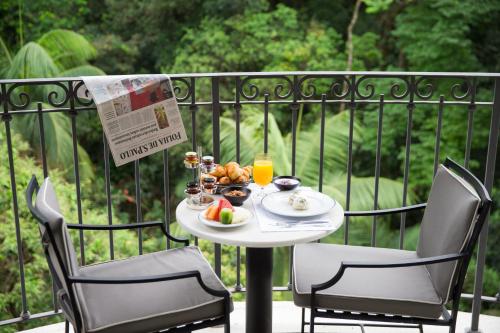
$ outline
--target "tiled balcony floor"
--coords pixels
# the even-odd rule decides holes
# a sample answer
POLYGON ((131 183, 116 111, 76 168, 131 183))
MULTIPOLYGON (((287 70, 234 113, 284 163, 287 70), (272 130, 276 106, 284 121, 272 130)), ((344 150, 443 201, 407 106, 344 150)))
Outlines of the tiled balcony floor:
MULTIPOLYGON (((280 332, 285 333, 300 332, 300 323, 301 313, 299 308, 295 307, 292 302, 274 302, 273 307, 273 332, 280 332)), ((243 333, 245 326, 245 304, 242 302, 236 302, 234 311, 231 315, 231 332, 236 333, 243 333)), ((481 315, 480 322, 480 330, 484 333, 496 333, 500 332, 500 317, 481 315)), ((356 333, 362 332, 359 327, 316 326, 315 332, 356 333)), ((22 331, 26 333, 64 333, 64 323, 60 323, 25 331, 22 331)), ((397 333, 401 332, 418 333, 417 329, 402 329, 398 328, 394 329, 365 327, 366 333, 397 333)), ((460 312, 456 330, 457 333, 464 333, 470 324, 470 313, 466 313, 460 312)), ((448 332, 448 328, 444 327, 428 326, 424 326, 424 333, 443 333, 448 332)), ((224 332, 222 327, 202 330, 196 332, 213 333, 224 332)))

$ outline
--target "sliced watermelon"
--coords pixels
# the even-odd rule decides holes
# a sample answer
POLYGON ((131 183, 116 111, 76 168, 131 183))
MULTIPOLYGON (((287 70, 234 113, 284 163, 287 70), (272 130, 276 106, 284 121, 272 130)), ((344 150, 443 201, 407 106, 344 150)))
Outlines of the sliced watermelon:
POLYGON ((230 202, 226 199, 222 198, 223 199, 219 199, 217 210, 216 219, 218 221, 220 221, 220 211, 224 208, 228 208, 234 211, 234 209, 230 202))
POLYGON ((232 210, 233 212, 234 210, 234 208, 230 202, 226 199, 220 199, 221 205, 223 206, 219 206, 222 208, 220 209, 224 208, 228 208, 232 210))

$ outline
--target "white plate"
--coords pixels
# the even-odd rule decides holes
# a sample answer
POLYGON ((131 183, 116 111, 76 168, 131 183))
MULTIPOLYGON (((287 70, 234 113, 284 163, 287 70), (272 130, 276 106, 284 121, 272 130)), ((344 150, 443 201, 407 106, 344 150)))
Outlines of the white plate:
POLYGON ((335 200, 322 193, 311 190, 300 190, 301 194, 307 198, 310 207, 306 210, 295 210, 287 201, 294 191, 286 191, 276 192, 266 195, 261 202, 262 206, 268 211, 274 214, 287 217, 298 218, 310 217, 324 214, 329 212, 336 204, 335 200))
POLYGON ((206 209, 199 214, 199 219, 201 223, 210 227, 219 228, 233 228, 242 226, 247 224, 250 220, 252 216, 252 214, 249 210, 242 207, 232 207, 236 210, 234 211, 242 210, 246 210, 250 215, 244 221, 237 223, 227 224, 223 224, 217 221, 209 220, 205 218, 206 209))

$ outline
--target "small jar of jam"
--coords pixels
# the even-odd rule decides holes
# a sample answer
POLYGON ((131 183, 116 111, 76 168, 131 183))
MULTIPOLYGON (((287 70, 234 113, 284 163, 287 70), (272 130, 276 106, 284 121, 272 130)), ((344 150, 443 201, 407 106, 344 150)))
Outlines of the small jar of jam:
POLYGON ((195 152, 186 152, 185 154, 184 163, 186 168, 193 169, 197 167, 199 163, 199 159, 197 153, 195 152))
POLYGON ((211 194, 215 194, 217 187, 215 183, 216 183, 216 179, 213 177, 205 177, 203 180, 203 188, 205 193, 211 194))
POLYGON ((214 157, 212 156, 203 156, 202 159, 202 164, 204 171, 204 172, 208 173, 214 171, 215 169, 214 157))
POLYGON ((188 206, 192 207, 196 207, 200 205, 201 195, 201 190, 197 182, 188 182, 185 191, 184 191, 186 199, 188 206))
POLYGON ((186 188, 185 193, 193 195, 198 194, 200 193, 200 189, 198 183, 193 181, 192 182, 188 182, 186 188))

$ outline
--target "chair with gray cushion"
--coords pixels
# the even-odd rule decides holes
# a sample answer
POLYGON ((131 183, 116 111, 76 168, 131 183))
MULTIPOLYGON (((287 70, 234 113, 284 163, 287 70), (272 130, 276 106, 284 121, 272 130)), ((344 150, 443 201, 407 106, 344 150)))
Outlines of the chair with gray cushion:
POLYGON ((306 324, 310 326, 310 332, 314 332, 314 324, 339 325, 335 323, 314 322, 318 318, 349 319, 372 322, 372 324, 355 323, 364 331, 363 326, 392 326, 384 322, 396 323, 392 327, 414 327, 423 330, 422 325, 434 325, 449 326, 450 332, 454 332, 460 297, 470 258, 491 204, 489 194, 480 181, 471 173, 448 158, 436 173, 427 203, 403 208, 363 212, 345 212, 350 216, 368 216, 407 212, 425 207, 416 251, 314 243, 295 246, 294 254, 293 289, 294 303, 302 308, 302 333, 306 324), (311 308, 310 322, 305 322, 305 308, 311 308), (451 314, 445 307, 451 305, 451 314))
POLYGON ((168 332, 187 332, 217 325, 224 325, 226 333, 230 331, 229 315, 232 310, 232 303, 229 291, 227 291, 197 247, 189 246, 188 240, 176 238, 169 234, 164 227, 163 222, 150 222, 114 225, 93 225, 67 224, 62 216, 53 186, 48 177, 39 188, 34 176, 27 189, 27 201, 30 211, 38 221, 44 250, 56 288, 56 294, 66 320, 66 331, 71 321, 75 332, 117 333, 152 332, 168 329, 168 332), (167 238, 173 241, 184 243, 185 247, 80 267, 78 263, 68 229, 93 230, 114 230, 147 227, 160 227, 167 238), (33 206, 33 196, 37 192, 35 204, 33 206))

